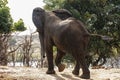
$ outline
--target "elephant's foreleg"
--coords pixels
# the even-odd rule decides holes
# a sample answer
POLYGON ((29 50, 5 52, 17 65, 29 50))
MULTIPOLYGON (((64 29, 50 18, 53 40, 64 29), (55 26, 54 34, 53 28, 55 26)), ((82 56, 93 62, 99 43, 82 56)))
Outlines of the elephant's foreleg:
POLYGON ((58 68, 59 72, 61 72, 65 69, 65 65, 61 63, 61 61, 62 57, 66 54, 58 49, 57 50, 57 55, 55 61, 55 62, 58 68))
POLYGON ((48 63, 48 69, 46 73, 49 74, 55 74, 53 61, 53 52, 52 45, 46 45, 46 52, 48 63))

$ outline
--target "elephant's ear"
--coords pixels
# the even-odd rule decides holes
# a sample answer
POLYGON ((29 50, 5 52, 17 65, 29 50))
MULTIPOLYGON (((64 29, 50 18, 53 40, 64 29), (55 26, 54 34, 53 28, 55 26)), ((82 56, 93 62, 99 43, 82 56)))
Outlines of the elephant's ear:
POLYGON ((61 19, 64 20, 70 17, 74 17, 71 15, 73 14, 68 11, 69 10, 63 9, 59 9, 57 10, 53 10, 52 12, 61 19))

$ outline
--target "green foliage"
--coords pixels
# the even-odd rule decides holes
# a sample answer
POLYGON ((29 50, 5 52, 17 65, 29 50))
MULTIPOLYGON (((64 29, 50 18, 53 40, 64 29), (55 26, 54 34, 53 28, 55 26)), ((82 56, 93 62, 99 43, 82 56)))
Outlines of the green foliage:
POLYGON ((45 3, 47 4, 43 7, 48 10, 58 9, 62 8, 60 7, 63 6, 63 2, 66 0, 43 0, 44 4, 45 3))
POLYGON ((75 61, 71 54, 67 54, 63 57, 63 61, 67 63, 73 62, 74 64, 75 61))
POLYGON ((8 1, 6 0, 0 0, 0 7, 6 7, 6 6, 8 3, 8 1))
POLYGON ((17 23, 16 21, 14 24, 14 30, 17 31, 22 31, 26 30, 26 28, 22 19, 19 19, 17 23))
POLYGON ((12 24, 13 22, 10 14, 9 9, 6 5, 7 4, 7 0, 0 0, 0 33, 10 33, 12 29, 12 24))

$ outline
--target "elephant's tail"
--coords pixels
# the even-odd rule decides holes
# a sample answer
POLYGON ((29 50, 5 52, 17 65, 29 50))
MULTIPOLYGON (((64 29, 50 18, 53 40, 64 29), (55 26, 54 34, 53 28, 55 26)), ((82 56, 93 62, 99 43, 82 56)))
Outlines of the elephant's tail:
POLYGON ((114 39, 108 36, 101 35, 97 34, 91 34, 89 35, 95 37, 93 36, 98 37, 99 37, 103 40, 110 41, 114 39))

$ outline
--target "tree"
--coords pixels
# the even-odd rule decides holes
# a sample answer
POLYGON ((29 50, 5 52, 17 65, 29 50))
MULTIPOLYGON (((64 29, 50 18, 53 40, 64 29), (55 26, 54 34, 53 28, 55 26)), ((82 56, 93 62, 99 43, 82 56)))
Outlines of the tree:
POLYGON ((7 2, 6 0, 0 0, 0 45, 1 43, 0 50, 0 65, 6 65, 7 63, 7 55, 6 57, 7 53, 6 55, 7 51, 8 45, 7 46, 8 38, 6 38, 10 36, 11 35, 7 33, 10 33, 12 29, 12 19, 10 14, 9 13, 9 8, 6 6, 7 2))
MULTIPOLYGON (((7 5, 8 1, 7 3, 7 0, 0 0, 0 45, 1 43, 0 48, 0 65, 7 65, 7 60, 8 50, 9 44, 8 46, 8 41, 13 31, 20 31, 21 28, 19 29, 14 28, 13 22, 12 18, 10 14, 10 10, 8 6, 7 5)), ((22 26, 23 28, 26 26, 22 26)), ((21 32, 23 30, 22 28, 21 32)))
POLYGON ((6 6, 8 2, 6 1, 8 0, 0 0, 0 23, 1 21, 0 26, 0 33, 9 33, 11 31, 12 27, 12 21, 13 23, 9 10, 10 9, 6 6))
POLYGON ((32 38, 32 34, 28 37, 29 36, 25 36, 24 41, 22 45, 23 57, 23 65, 27 66, 28 68, 30 66, 29 61, 30 63, 30 58, 33 52, 31 48, 32 48, 32 40, 33 42, 32 38))
POLYGON ((120 0, 58 0, 44 0, 44 1, 46 4, 44 8, 50 10, 57 9, 61 9, 63 8, 68 10, 72 13, 74 17, 82 21, 86 26, 89 32, 92 33, 98 34, 111 36, 114 39, 111 41, 106 41, 100 40, 100 39, 96 37, 92 37, 89 45, 89 51, 87 51, 91 54, 89 60, 92 65, 102 65, 106 62, 106 58, 109 58, 114 56, 119 55, 120 51, 120 25, 119 27, 120 23, 120 0), (100 63, 102 64, 99 64, 100 63))
POLYGON ((64 4, 62 3, 66 0, 43 0, 44 4, 45 2, 46 4, 44 8, 48 10, 60 9, 64 4))
POLYGON ((17 23, 16 21, 14 24, 14 30, 21 31, 27 30, 25 29, 27 28, 23 26, 25 26, 23 20, 21 19, 19 19, 17 23))

